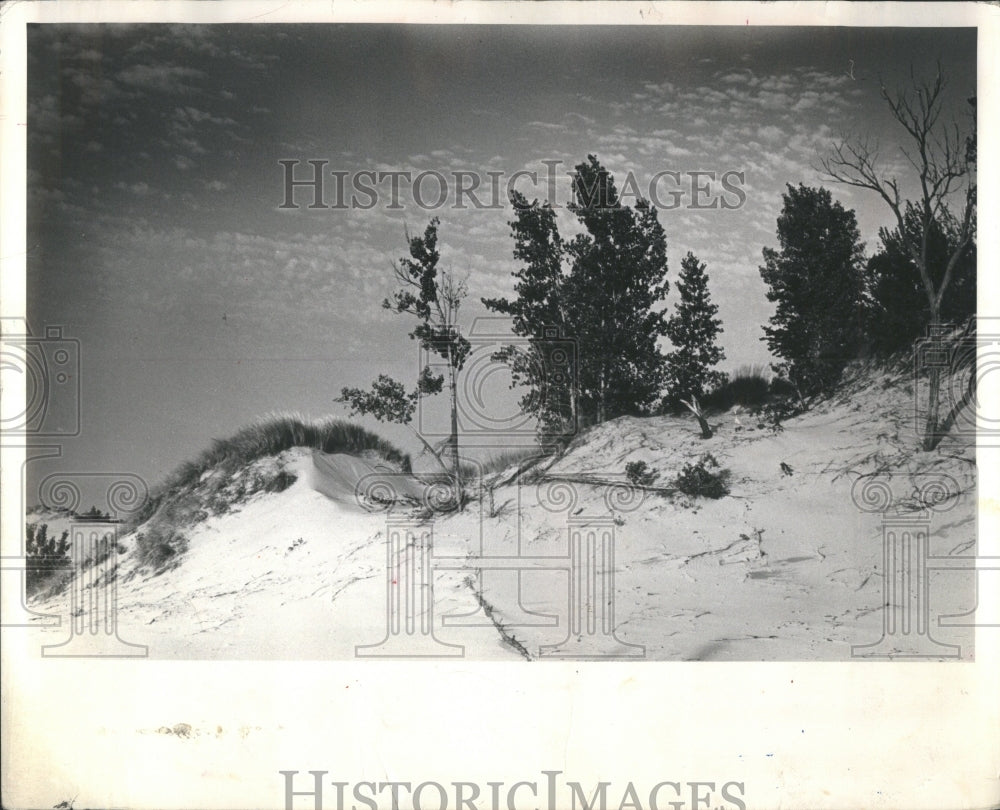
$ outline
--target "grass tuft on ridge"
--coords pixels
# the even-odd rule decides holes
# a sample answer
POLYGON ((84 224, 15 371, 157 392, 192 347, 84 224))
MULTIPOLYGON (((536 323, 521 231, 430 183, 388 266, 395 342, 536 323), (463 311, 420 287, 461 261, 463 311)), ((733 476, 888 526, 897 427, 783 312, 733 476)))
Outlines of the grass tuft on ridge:
POLYGON ((261 458, 277 455, 286 450, 297 447, 306 447, 328 453, 344 453, 359 455, 365 451, 373 451, 389 462, 397 464, 405 471, 410 471, 410 457, 387 440, 356 424, 333 417, 311 420, 294 413, 279 413, 266 416, 241 428, 232 437, 213 440, 210 446, 195 458, 179 465, 157 489, 137 518, 136 523, 142 523, 151 517, 165 501, 194 486, 207 471, 220 469, 226 472, 233 472, 261 458))

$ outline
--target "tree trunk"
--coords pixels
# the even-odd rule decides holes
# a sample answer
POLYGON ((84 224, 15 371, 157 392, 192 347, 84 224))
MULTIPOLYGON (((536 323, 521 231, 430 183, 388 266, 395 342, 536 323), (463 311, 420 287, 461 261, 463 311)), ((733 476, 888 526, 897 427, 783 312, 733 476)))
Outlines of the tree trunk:
MULTIPOLYGON (((923 450, 928 451, 933 450, 939 442, 938 428, 939 406, 941 378, 941 367, 936 363, 929 368, 929 383, 928 404, 922 444, 923 450)), ((929 334, 933 337, 940 335, 940 317, 938 311, 932 311, 929 334)))
POLYGON ((445 475, 449 475, 452 473, 442 460, 441 455, 442 451, 438 451, 410 424, 407 425, 419 441, 423 444, 425 448, 438 463, 445 475))
POLYGON ((692 413, 698 421, 701 432, 701 439, 708 439, 713 437, 713 433, 698 402, 697 397, 692 396, 690 401, 682 399, 680 400, 692 413))
POLYGON ((569 364, 568 369, 569 373, 568 377, 570 386, 571 433, 574 438, 580 428, 578 413, 578 370, 575 364, 569 364))
MULTIPOLYGON (((453 483, 456 509, 462 510, 462 488, 458 439, 457 392, 456 370, 450 361, 449 378, 451 402, 451 430, 450 443, 452 462, 453 483)), ((451 352, 449 352, 449 360, 451 360, 451 352)))
POLYGON ((603 359, 599 375, 598 395, 597 414, 597 423, 601 425, 604 421, 605 387, 605 368, 604 370, 603 359))
POLYGON ((933 450, 937 445, 940 439, 938 432, 939 399, 941 376, 941 369, 935 365, 929 371, 929 398, 927 415, 922 444, 923 450, 928 451, 933 450))

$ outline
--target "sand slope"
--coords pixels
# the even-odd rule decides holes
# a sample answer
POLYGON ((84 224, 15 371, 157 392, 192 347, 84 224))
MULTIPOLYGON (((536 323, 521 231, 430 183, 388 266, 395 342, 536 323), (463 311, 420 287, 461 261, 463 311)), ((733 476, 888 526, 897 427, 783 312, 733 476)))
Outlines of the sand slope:
MULTIPOLYGON (((774 430, 743 412, 712 418, 715 437, 702 441, 693 420, 678 417, 624 418, 598 426, 579 438, 563 457, 523 477, 502 473, 472 489, 473 499, 459 515, 434 512, 436 492, 374 460, 295 449, 255 463, 294 474, 295 483, 279 493, 260 492, 185 529, 190 546, 175 568, 155 576, 134 561, 135 532, 124 537, 118 577, 119 633, 157 658, 352 659, 358 645, 375 644, 386 636, 393 577, 385 538, 402 524, 427 537, 433 548, 416 599, 433 589, 433 612, 416 607, 417 620, 432 621, 440 653, 476 659, 537 659, 553 649, 573 652, 570 532, 614 532, 614 572, 613 633, 605 652, 657 660, 849 660, 852 646, 877 640, 882 632, 884 594, 882 528, 884 515, 858 507, 858 486, 868 480, 884 481, 902 515, 913 512, 915 495, 927 480, 945 480, 947 510, 929 513, 931 555, 973 554, 975 537, 975 466, 971 438, 956 434, 931 453, 917 452, 906 374, 871 373, 846 385, 843 393, 774 430), (715 501, 669 491, 678 471, 707 451, 730 471, 730 495, 715 501), (604 485, 623 483, 625 463, 641 459, 659 473, 663 491, 631 491, 604 485), (506 565, 520 556, 538 560, 506 565)), ((961 646, 961 657, 973 657, 972 632, 966 627, 937 627, 938 615, 964 613, 976 605, 972 572, 940 571, 930 573, 930 608, 937 640, 961 646)), ((66 595, 32 606, 37 610, 67 613, 66 595)), ((43 644, 65 635, 65 629, 44 630, 43 644)), ((412 545, 406 553, 422 564, 412 545)))

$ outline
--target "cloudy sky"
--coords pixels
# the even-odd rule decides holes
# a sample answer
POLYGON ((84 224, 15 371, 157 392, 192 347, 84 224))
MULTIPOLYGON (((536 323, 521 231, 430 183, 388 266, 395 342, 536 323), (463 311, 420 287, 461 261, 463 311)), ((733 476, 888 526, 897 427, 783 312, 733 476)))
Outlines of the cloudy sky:
MULTIPOLYGON (((658 171, 682 172, 681 187, 664 180, 660 194, 679 189, 686 195, 678 207, 660 213, 668 237, 671 280, 689 249, 705 261, 724 325, 725 367, 770 360, 759 336, 770 311, 758 271, 762 248, 773 244, 784 183, 821 184, 815 168, 841 133, 864 132, 880 139, 887 167, 902 169, 898 132, 879 97, 879 79, 891 87, 906 83, 911 69, 932 76, 939 58, 949 82, 949 105, 964 120, 967 98, 975 93, 976 31, 919 29, 455 27, 371 25, 233 26, 29 26, 28 315, 33 331, 57 324, 82 344, 83 435, 68 444, 59 469, 125 470, 155 482, 179 462, 258 415, 277 410, 344 414, 333 401, 342 385, 364 385, 381 371, 411 380, 418 361, 406 319, 380 310, 379 301, 393 290, 390 262, 405 252, 404 227, 417 231, 438 214, 444 266, 468 276, 470 295, 462 320, 468 326, 485 311, 478 300, 512 292, 511 209, 455 210, 453 187, 439 211, 421 210, 404 181, 395 210, 387 193, 371 209, 309 209, 311 191, 296 190, 297 209, 284 209, 284 160, 300 160, 297 177, 309 175, 308 160, 324 160, 328 171, 474 172, 486 182, 489 172, 546 171, 542 161, 559 161, 556 202, 567 202, 570 167, 592 152, 620 179, 632 171, 643 194, 658 171), (735 210, 691 208, 690 171, 743 172, 745 202, 735 210)), ((833 186, 834 195, 856 212, 870 254, 888 214, 871 195, 833 186)), ((523 176, 516 186, 530 197, 549 197, 544 175, 535 187, 523 176)), ((423 184, 425 202, 437 198, 438 184, 423 184)), ((384 432, 415 450, 403 431, 384 432)), ((565 233, 575 230, 564 211, 565 233)), ((330 184, 324 202, 336 203, 330 184)))

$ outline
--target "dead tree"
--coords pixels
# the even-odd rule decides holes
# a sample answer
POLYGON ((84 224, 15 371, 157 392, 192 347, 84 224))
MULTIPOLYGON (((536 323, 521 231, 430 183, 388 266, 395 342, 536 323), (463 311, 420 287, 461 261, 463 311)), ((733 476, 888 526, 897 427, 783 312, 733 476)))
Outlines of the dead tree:
MULTIPOLYGON (((976 204, 975 164, 975 134, 963 137, 956 121, 941 121, 943 92, 946 85, 939 66, 934 81, 918 81, 911 70, 914 88, 890 93, 883 84, 880 92, 895 119, 908 133, 900 150, 915 171, 919 182, 919 197, 913 204, 919 214, 921 227, 918 234, 912 234, 905 224, 906 202, 901 196, 898 179, 881 172, 878 146, 865 138, 844 139, 834 147, 834 156, 820 162, 824 171, 832 181, 876 192, 889 207, 896 219, 900 236, 920 276, 929 304, 932 333, 939 332, 942 299, 951 281, 956 266, 974 236, 976 204), (928 266, 928 242, 932 223, 938 216, 952 225, 956 238, 943 271, 928 266), (955 217, 946 205, 949 198, 963 199, 961 217, 955 217)), ((934 449, 939 439, 938 423, 941 369, 933 366, 929 370, 929 399, 922 446, 926 450, 934 449)))
POLYGON ((692 397, 691 402, 683 399, 679 400, 693 413, 697 420, 701 431, 701 439, 708 439, 713 437, 713 433, 704 415, 704 413, 696 397, 692 397))

